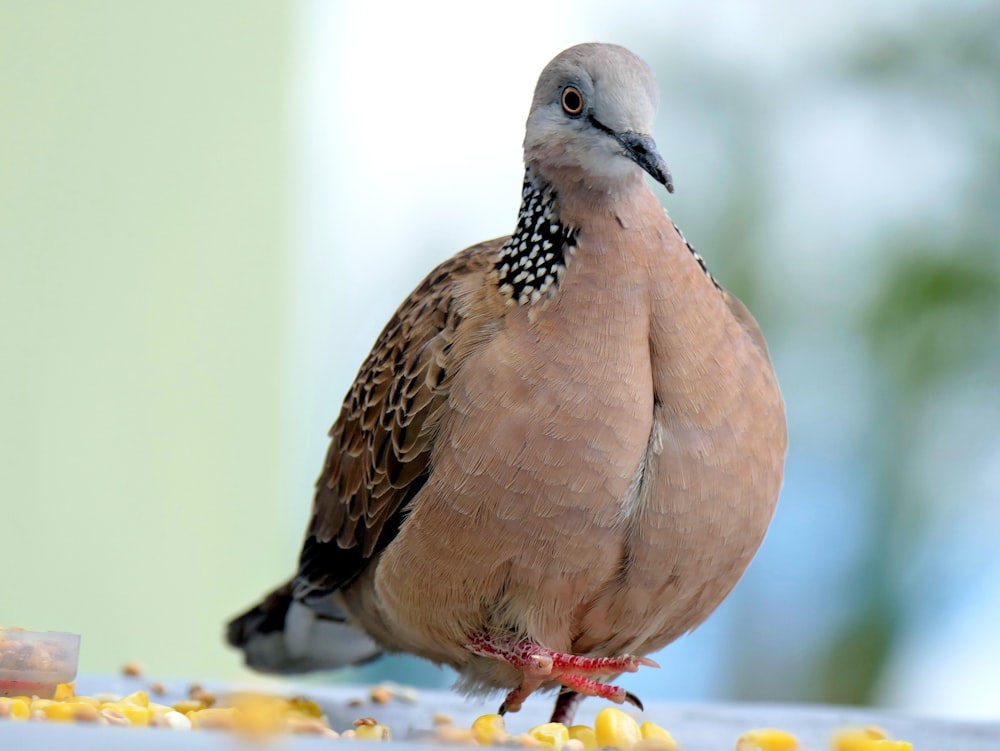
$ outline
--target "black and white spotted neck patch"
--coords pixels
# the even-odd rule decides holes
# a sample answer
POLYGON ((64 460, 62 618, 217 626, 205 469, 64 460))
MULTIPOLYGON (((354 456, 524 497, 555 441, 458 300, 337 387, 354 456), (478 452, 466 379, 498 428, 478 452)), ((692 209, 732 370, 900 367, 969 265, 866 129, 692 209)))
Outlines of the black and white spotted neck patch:
POLYGON ((513 234, 501 248, 496 267, 500 292, 510 301, 519 305, 536 302, 556 289, 565 270, 567 257, 575 246, 577 231, 562 224, 556 209, 556 193, 552 187, 537 180, 530 169, 526 171, 517 226, 513 234))

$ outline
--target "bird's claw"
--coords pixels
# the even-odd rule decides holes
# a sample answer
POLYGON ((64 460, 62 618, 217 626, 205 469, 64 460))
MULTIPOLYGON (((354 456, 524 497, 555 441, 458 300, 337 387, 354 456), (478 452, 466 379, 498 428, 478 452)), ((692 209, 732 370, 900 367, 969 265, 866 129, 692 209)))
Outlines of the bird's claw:
POLYGON ((644 706, 640 699, 634 694, 630 692, 625 692, 624 701, 628 702, 637 708, 641 711, 644 711, 644 706))

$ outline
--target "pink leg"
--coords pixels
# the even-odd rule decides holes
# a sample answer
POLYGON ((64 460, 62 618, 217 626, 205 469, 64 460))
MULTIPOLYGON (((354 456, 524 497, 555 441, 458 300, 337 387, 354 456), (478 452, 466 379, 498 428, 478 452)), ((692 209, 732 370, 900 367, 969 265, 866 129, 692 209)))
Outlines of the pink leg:
POLYGON ((605 675, 624 672, 636 672, 641 665, 658 668, 659 664, 649 658, 630 655, 594 658, 546 651, 553 659, 553 672, 558 671, 570 672, 583 675, 605 675))
POLYGON ((593 696, 606 699, 616 703, 621 704, 627 701, 641 710, 645 709, 640 700, 634 695, 619 687, 601 683, 577 674, 567 673, 560 676, 558 680, 565 686, 580 694, 587 696, 593 696))
POLYGON ((477 635, 470 640, 466 648, 476 654, 502 659, 520 670, 539 676, 569 672, 582 675, 605 675, 624 672, 636 672, 640 666, 659 667, 657 663, 649 658, 630 655, 611 657, 589 657, 557 652, 527 641, 501 640, 491 639, 483 635, 477 635))
MULTIPOLYGON (((484 634, 476 634, 467 645, 467 649, 476 654, 503 660, 524 674, 522 684, 508 694, 501 708, 501 713, 518 710, 525 699, 546 681, 556 681, 582 696, 596 696, 620 703, 628 701, 641 709, 642 705, 638 698, 623 689, 593 680, 589 676, 598 676, 637 671, 640 666, 660 667, 654 661, 647 658, 630 655, 611 657, 587 657, 554 651, 525 640, 491 637, 484 634)), ((567 702, 566 712, 570 717, 575 711, 578 698, 570 707, 567 702)), ((557 701, 557 714, 561 704, 557 701)))

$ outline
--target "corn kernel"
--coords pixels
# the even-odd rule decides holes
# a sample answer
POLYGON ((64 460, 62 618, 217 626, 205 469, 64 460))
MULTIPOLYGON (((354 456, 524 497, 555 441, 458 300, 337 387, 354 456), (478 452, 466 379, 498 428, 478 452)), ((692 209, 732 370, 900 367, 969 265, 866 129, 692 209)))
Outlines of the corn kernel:
POLYGON ((287 704, 282 698, 260 694, 247 693, 236 695, 231 699, 238 711, 235 716, 236 728, 245 734, 252 736, 263 736, 276 734, 285 729, 287 714, 287 704))
POLYGON ((189 730, 193 727, 191 722, 185 715, 173 710, 162 713, 154 713, 152 718, 150 724, 155 727, 165 728, 175 730, 189 730))
POLYGON ((831 748, 835 751, 911 751, 913 746, 910 742, 889 739, 883 729, 875 727, 843 730, 835 733, 831 740, 831 748))
POLYGON ((69 683, 63 683, 57 684, 53 697, 54 700, 59 701, 63 701, 75 696, 75 684, 71 682, 69 683))
POLYGON ((316 718, 322 718, 323 714, 322 710, 316 702, 301 696, 296 696, 287 700, 290 711, 298 713, 304 716, 316 718))
POLYGON ((650 721, 644 721, 639 728, 643 739, 640 745, 648 751, 652 751, 655 749, 659 751, 677 751, 678 745, 676 741, 670 733, 662 727, 650 721))
POLYGON ((104 705, 104 709, 111 709, 115 710, 127 718, 128 724, 139 727, 144 727, 149 725, 153 712, 147 707, 129 703, 123 701, 112 705, 104 705))
POLYGON ((72 708, 73 716, 73 720, 77 722, 96 722, 99 718, 99 710, 95 705, 91 703, 73 700, 67 704, 72 708))
POLYGON ((568 729, 564 724, 555 722, 550 722, 533 727, 527 733, 540 743, 543 748, 558 750, 562 748, 569 739, 568 729))
POLYGON ((355 737, 360 740, 371 741, 389 741, 391 738, 391 730, 386 726, 378 724, 369 724, 365 723, 361 724, 356 723, 355 732, 355 737))
POLYGON ((214 693, 202 690, 195 691, 190 694, 190 699, 201 702, 206 707, 211 707, 218 701, 214 693))
POLYGON ((191 722, 194 729, 232 729, 236 723, 236 712, 235 708, 205 708, 188 713, 187 717, 191 722))
POLYGON ((737 742, 736 751, 795 751, 798 747, 798 738, 787 731, 771 728, 763 728, 742 733, 737 742))
POLYGON ((10 718, 16 720, 27 720, 30 716, 30 702, 25 700, 26 699, 18 697, 12 699, 10 702, 10 718))
POLYGON ((442 744, 455 745, 478 745, 471 729, 462 728, 449 724, 441 724, 436 727, 433 739, 442 744))
POLYGON ((623 749, 630 749, 642 739, 641 731, 636 721, 623 711, 613 707, 607 707, 599 712, 595 720, 594 728, 598 747, 615 747, 623 749))
POLYGON ((172 705, 173 710, 177 711, 183 714, 188 714, 195 711, 205 709, 205 705, 199 701, 187 700, 181 700, 172 705))
POLYGON ((119 711, 110 706, 106 706, 100 710, 100 718, 105 724, 122 726, 130 724, 129 718, 119 711))
POLYGON ((476 742, 480 745, 491 745, 505 742, 509 737, 502 715, 496 714, 486 714, 478 717, 473 723, 471 727, 471 731, 476 742))
POLYGON ((45 705, 41 710, 44 714, 47 720, 55 722, 72 722, 74 719, 74 709, 69 703, 63 702, 54 702, 45 705))
POLYGON ((564 751, 585 751, 583 742, 575 738, 571 738, 565 742, 564 751))
POLYGON ((576 740, 582 743, 584 751, 592 751, 598 747, 596 735, 594 729, 586 725, 575 725, 568 728, 568 732, 570 740, 576 740))
POLYGON ((124 697, 120 700, 120 703, 141 707, 149 707, 149 701, 148 692, 139 690, 124 697))

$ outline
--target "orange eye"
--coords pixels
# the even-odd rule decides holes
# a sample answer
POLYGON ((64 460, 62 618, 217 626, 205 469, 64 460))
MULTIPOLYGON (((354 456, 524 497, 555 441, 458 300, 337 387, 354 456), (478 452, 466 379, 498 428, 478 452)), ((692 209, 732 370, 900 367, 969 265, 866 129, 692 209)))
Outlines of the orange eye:
POLYGON ((564 111, 571 116, 578 116, 583 112, 584 106, 583 96, 579 90, 573 86, 568 86, 563 90, 561 100, 564 111))

